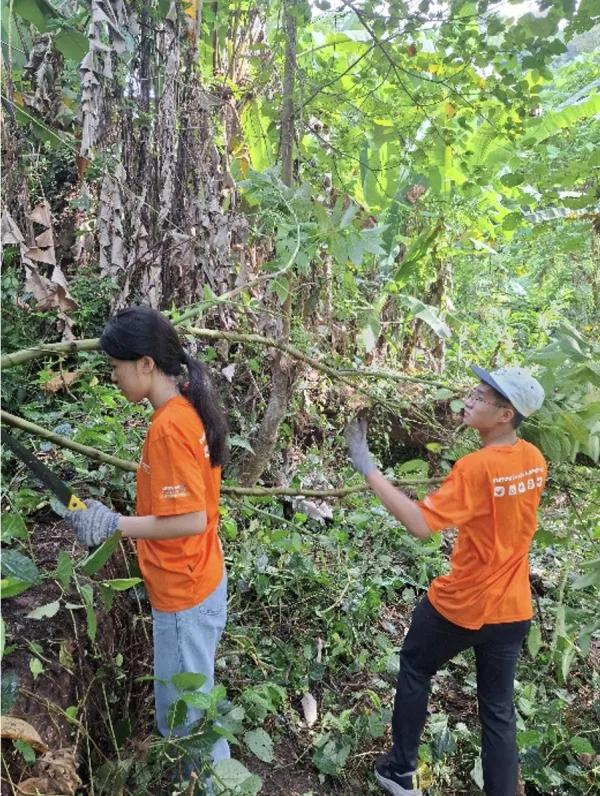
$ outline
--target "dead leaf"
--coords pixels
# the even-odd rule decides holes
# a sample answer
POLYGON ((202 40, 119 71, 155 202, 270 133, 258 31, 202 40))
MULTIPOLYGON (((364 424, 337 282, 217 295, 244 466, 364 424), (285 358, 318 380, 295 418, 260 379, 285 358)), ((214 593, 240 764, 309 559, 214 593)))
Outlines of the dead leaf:
POLYGON ((600 754, 580 754, 576 756, 582 764, 587 767, 594 767, 600 764, 600 754))
POLYGON ((20 740, 26 742, 37 752, 47 752, 48 748, 44 743, 35 728, 27 722, 16 717, 10 716, 2 716, 1 721, 0 734, 2 738, 7 738, 13 740, 20 740))
POLYGON ((54 247, 54 242, 53 233, 51 229, 46 229, 45 231, 36 237, 36 242, 37 246, 41 248, 54 247))
POLYGON ((76 155, 75 159, 78 175, 79 180, 82 181, 85 175, 85 173, 89 167, 91 163, 90 159, 84 156, 76 155))
POLYGON ((308 692, 303 695, 301 702, 306 723, 309 728, 313 726, 317 720, 318 716, 317 703, 314 697, 311 693, 308 692))
POLYGON ((51 228, 52 224, 50 207, 49 203, 44 201, 35 207, 29 217, 31 221, 36 222, 47 228, 51 228))
POLYGON ((45 796, 74 796, 81 787, 82 783, 77 773, 77 764, 73 747, 48 751, 37 760, 33 767, 36 776, 27 779, 19 783, 17 792, 31 796, 38 794, 45 796))
POLYGON ((236 366, 232 363, 221 370, 222 373, 229 382, 231 383, 235 372, 236 366))
POLYGON ((42 249, 38 247, 28 247, 23 253, 26 258, 32 260, 49 264, 54 265, 56 264, 55 252, 53 247, 46 249, 42 249))
POLYGON ((1 236, 3 245, 10 244, 19 244, 24 243, 25 239, 16 223, 8 211, 2 212, 1 223, 1 236))
POLYGON ((333 512, 331 506, 324 501, 317 502, 313 500, 303 499, 298 500, 298 510, 315 520, 323 523, 327 519, 333 519, 333 512))
POLYGON ((77 339, 73 330, 74 322, 70 317, 60 310, 58 312, 57 326, 62 333, 62 341, 72 341, 77 339))
POLYGON ((53 272, 54 281, 50 280, 43 276, 32 262, 24 261, 27 276, 25 284, 25 290, 31 293, 38 300, 37 309, 42 310, 58 308, 64 312, 68 312, 78 308, 77 304, 70 296, 65 286, 64 273, 56 266, 53 272))
POLYGON ((49 778, 31 777, 17 784, 17 790, 18 794, 23 794, 23 796, 46 796, 46 794, 51 793, 50 789, 51 785, 48 779, 49 778))
POLYGON ((56 375, 43 385, 43 390, 49 394, 54 394, 63 389, 66 389, 78 379, 79 375, 79 371, 73 372, 62 372, 56 375))

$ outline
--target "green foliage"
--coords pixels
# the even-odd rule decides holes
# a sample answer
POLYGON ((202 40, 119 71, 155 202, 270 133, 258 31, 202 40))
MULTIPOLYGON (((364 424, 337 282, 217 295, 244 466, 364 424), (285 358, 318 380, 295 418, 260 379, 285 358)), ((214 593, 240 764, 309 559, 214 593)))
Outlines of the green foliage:
POLYGON ((90 576, 96 573, 106 562, 118 546, 120 541, 121 535, 121 531, 117 531, 107 539, 92 553, 87 557, 81 565, 81 569, 84 574, 90 576))
MULTIPOLYGON (((540 793, 591 794, 597 789, 597 709, 585 699, 599 684, 590 662, 597 643, 598 539, 595 484, 600 448, 597 239, 591 223, 596 222, 600 141, 597 51, 568 60, 569 38, 599 21, 593 2, 549 1, 543 15, 511 16, 506 4, 454 2, 441 11, 430 4, 356 4, 360 15, 302 3, 297 51, 295 173, 291 188, 279 179, 281 84, 285 44, 278 5, 203 4, 196 50, 198 68, 211 105, 221 157, 219 179, 250 221, 249 249, 261 281, 228 308, 236 325, 253 330, 263 310, 292 300, 292 335, 303 351, 346 372, 369 367, 373 448, 396 475, 424 478, 445 472, 473 441, 448 428, 470 362, 493 366, 524 361, 536 370, 549 396, 543 410, 522 428, 551 461, 550 485, 532 554, 533 568, 542 585, 517 684, 519 745, 523 778, 540 793), (378 414, 392 405, 403 409, 399 440, 394 440, 378 414), (312 287, 319 299, 299 316, 297 295, 312 287), (385 366, 399 378, 374 382, 385 366)), ((27 628, 68 617, 96 678, 89 685, 102 704, 102 761, 89 760, 97 794, 152 792, 166 777, 165 767, 196 753, 208 774, 211 745, 222 735, 241 748, 249 769, 236 760, 220 762, 212 773, 216 793, 258 794, 262 785, 252 763, 278 766, 291 741, 302 750, 297 761, 321 777, 323 791, 355 792, 374 756, 386 746, 399 646, 411 612, 429 582, 447 566, 447 546, 436 536, 423 545, 408 537, 375 501, 361 493, 324 512, 317 506, 271 499, 223 501, 221 526, 231 583, 230 620, 216 663, 224 684, 205 694, 201 676, 178 676, 171 723, 179 725, 191 705, 206 712, 190 737, 171 743, 152 736, 143 759, 137 741, 150 735, 147 704, 123 717, 121 696, 139 692, 149 664, 105 649, 99 614, 106 610, 146 631, 135 571, 112 571, 123 558, 118 534, 87 556, 58 551, 56 564, 46 570, 30 523, 45 522, 50 499, 15 462, 5 457, 2 593, 12 618, 1 624, 3 706, 12 709, 20 686, 10 664, 25 647, 27 678, 49 675, 53 645, 13 637, 13 620, 27 628), (300 699, 313 694, 319 711, 314 727, 305 727, 300 699), (27 590, 28 609, 19 615, 17 596, 27 590)), ((76 2, 70 17, 45 0, 16 0, 1 16, 16 119, 29 143, 26 173, 31 198, 51 201, 58 230, 60 213, 85 211, 93 221, 93 206, 73 197, 79 80, 77 64, 87 47, 88 7, 76 2), (55 120, 38 118, 21 100, 30 87, 22 68, 36 31, 49 31, 66 64, 57 84, 64 106, 55 120)), ((106 363, 99 354, 42 360, 5 373, 3 393, 5 407, 80 442, 135 461, 148 420, 148 409, 129 405, 108 383, 106 363), (48 389, 63 371, 78 373, 68 391, 48 389)), ((340 458, 339 428, 351 408, 344 395, 307 371, 292 400, 270 475, 293 486, 351 480, 340 458)), ((451 663, 432 695, 435 710, 419 751, 422 766, 433 773, 432 796, 481 788, 478 730, 447 700, 457 682, 471 699, 475 686, 468 657, 451 663)), ((4 250, 2 296, 6 352, 58 339, 55 317, 25 292, 17 247, 4 250)), ((36 447, 80 493, 107 499, 126 512, 132 508, 135 478, 44 442, 36 447)), ((240 346, 231 397, 232 446, 246 450, 257 409, 270 387, 262 351, 240 346)), ((99 277, 93 265, 69 276, 77 336, 97 336, 120 286, 99 277)), ((131 90, 121 73, 112 85, 116 117, 130 119, 131 90)), ((97 745, 83 698, 63 714, 97 745)), ((90 190, 115 159, 103 146, 85 174, 90 190)), ((169 8, 163 1, 145 5, 143 27, 162 24, 169 8)), ((74 671, 73 655, 61 645, 59 664, 74 671)), ((206 352, 216 368, 225 356, 216 344, 206 352)), ((150 110, 134 122, 160 124, 150 110)), ((157 92, 165 68, 155 59, 157 92)), ((139 57, 137 39, 125 43, 139 57)))
POLYGON ((556 331, 553 341, 530 357, 530 361, 541 366, 540 379, 548 397, 537 416, 536 423, 530 433, 551 460, 557 462, 564 460, 574 461, 580 452, 597 464, 600 453, 600 367, 599 362, 600 346, 584 337, 570 324, 563 322, 556 331))

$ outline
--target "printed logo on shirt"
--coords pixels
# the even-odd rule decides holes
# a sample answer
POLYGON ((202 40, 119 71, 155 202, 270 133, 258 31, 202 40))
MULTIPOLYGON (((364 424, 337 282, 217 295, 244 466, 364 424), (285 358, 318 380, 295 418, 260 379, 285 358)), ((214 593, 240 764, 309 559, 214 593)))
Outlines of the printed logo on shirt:
POLYGON ((171 485, 162 487, 160 494, 161 498, 166 499, 173 499, 185 497, 189 495, 188 489, 186 484, 178 484, 176 485, 171 485))
POLYGON ((544 470, 540 467, 536 467, 525 472, 509 475, 497 477, 493 479, 494 487, 494 497, 515 496, 538 488, 542 488, 544 481, 543 474, 544 470))
POLYGON ((208 459, 210 458, 210 453, 205 432, 204 431, 202 435, 199 439, 199 442, 203 450, 205 458, 208 459))

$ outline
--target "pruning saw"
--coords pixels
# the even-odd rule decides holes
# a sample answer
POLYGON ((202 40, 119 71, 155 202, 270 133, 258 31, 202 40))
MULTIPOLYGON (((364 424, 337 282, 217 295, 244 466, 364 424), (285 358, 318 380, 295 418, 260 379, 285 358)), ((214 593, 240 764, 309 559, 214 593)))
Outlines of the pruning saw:
POLYGON ((88 508, 57 475, 44 464, 32 453, 20 444, 9 432, 2 428, 0 434, 2 444, 7 446, 17 458, 21 460, 40 481, 71 511, 84 510, 88 508))

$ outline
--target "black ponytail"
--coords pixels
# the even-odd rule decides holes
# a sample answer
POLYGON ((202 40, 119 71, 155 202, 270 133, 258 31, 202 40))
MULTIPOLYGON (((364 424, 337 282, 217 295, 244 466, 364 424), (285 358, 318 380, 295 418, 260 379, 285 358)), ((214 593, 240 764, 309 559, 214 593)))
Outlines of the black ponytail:
POLYGON ((189 382, 185 393, 203 422, 212 466, 224 466, 228 458, 227 438, 228 432, 227 420, 217 401, 207 369, 203 364, 185 352, 174 327, 162 314, 151 308, 141 306, 127 309, 113 316, 106 325, 100 339, 101 346, 107 355, 115 359, 133 361, 145 356, 151 357, 160 371, 170 376, 181 376, 183 363, 188 366, 189 382))
POLYGON ((211 462, 212 466, 224 466, 228 458, 228 449, 227 445, 228 427, 227 421, 215 397, 211 380, 207 369, 205 365, 184 352, 184 360, 189 372, 189 382, 185 393, 201 418, 206 432, 211 462))

